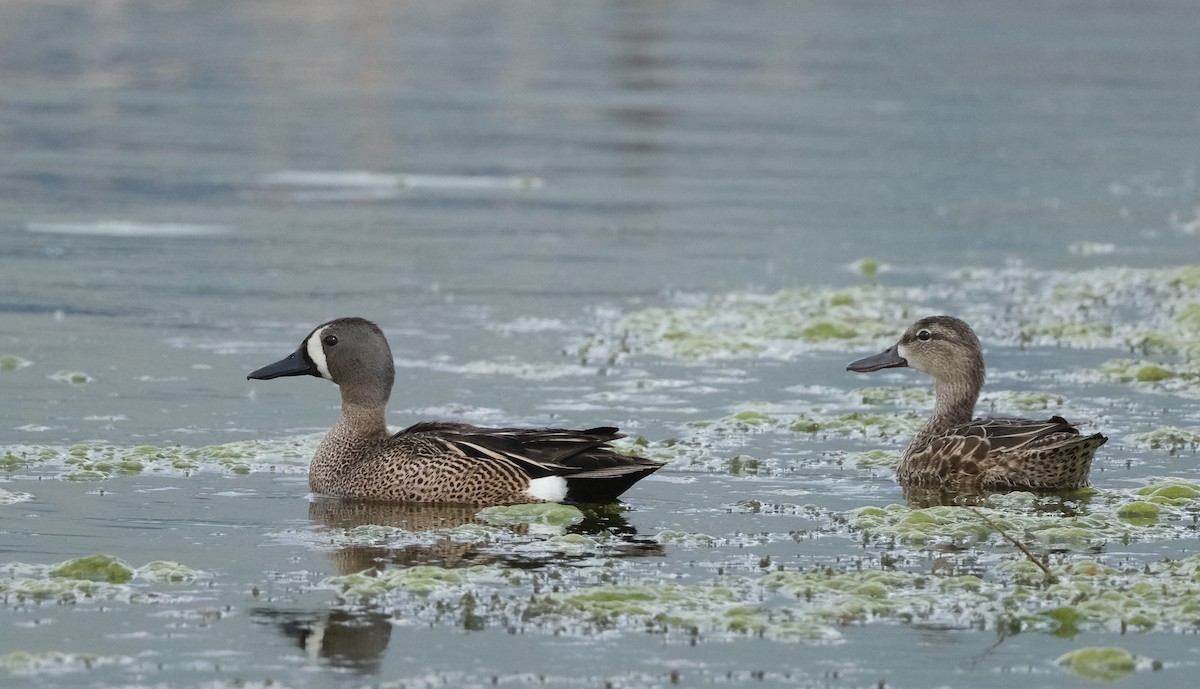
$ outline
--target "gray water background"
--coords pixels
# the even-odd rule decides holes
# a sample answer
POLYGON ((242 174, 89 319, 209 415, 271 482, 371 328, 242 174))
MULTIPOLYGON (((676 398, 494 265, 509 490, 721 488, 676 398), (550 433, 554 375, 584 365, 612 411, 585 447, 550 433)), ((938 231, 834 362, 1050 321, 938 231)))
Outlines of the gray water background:
MULTIPOLYGON (((575 362, 570 343, 595 327, 600 311, 668 304, 673 295, 859 283, 851 263, 870 256, 897 268, 882 280, 954 291, 936 280, 962 266, 1023 266, 1035 269, 1176 265, 1200 258, 1197 236, 1177 229, 1200 206, 1200 14, 1192 2, 908 3, 745 2, 450 3, 181 2, 15 2, 0 7, 0 350, 35 364, 0 377, 0 444, 197 445, 318 433, 333 421, 337 400, 332 387, 315 380, 246 383, 245 372, 290 352, 316 323, 341 315, 365 315, 385 326, 401 367, 390 419, 398 426, 432 416, 507 424, 616 425, 649 438, 671 437, 687 419, 720 417, 741 400, 779 400, 790 385, 855 387, 842 368, 859 351, 685 368, 649 357, 624 364, 642 377, 708 379, 709 391, 639 399, 619 364, 601 375, 548 380, 462 372, 461 364, 502 359, 540 367, 575 362), (280 183, 288 171, 434 175, 410 186, 280 183), (47 380, 56 370, 84 371, 94 380, 79 387, 47 380), (1116 247, 1099 257, 1066 250, 1080 241, 1116 247)), ((0 547, 6 561, 49 563, 104 552, 135 562, 169 558, 217 574, 200 607, 224 611, 217 622, 139 609, 6 608, 0 614, 0 650, 76 649, 150 659, 86 672, 0 678, 4 686, 199 686, 208 681, 272 679, 286 686, 359 686, 411 676, 465 686, 532 672, 562 686, 664 686, 673 667, 694 685, 833 686, 1066 686, 1075 682, 1046 661, 1080 644, 1024 634, 989 652, 994 636, 872 624, 837 646, 718 639, 693 646, 632 632, 590 639, 395 625, 382 653, 357 672, 309 659, 292 639, 250 612, 265 605, 248 591, 274 587, 277 612, 322 617, 335 608, 332 595, 310 585, 337 570, 323 551, 275 535, 313 528, 302 474, 135 476, 94 484, 59 481, 52 470, 12 478, 37 500, 4 508, 0 547)), ((630 492, 628 520, 641 533, 668 528, 723 533, 782 528, 724 507, 806 478, 766 481, 714 475, 679 484, 668 469, 630 492)), ((886 474, 855 484, 819 468, 809 500, 837 509, 901 500, 886 474)), ((1130 649, 1179 663, 1125 684, 1189 686, 1195 637, 1157 635, 1121 640, 1130 649)), ((1096 364, 1114 353, 1042 351, 1034 365, 1016 348, 992 348, 993 369, 1096 364)), ((756 561, 764 553, 668 551, 656 566, 669 571, 756 561)), ((782 561, 835 556, 844 543, 767 548, 782 561)), ((1193 401, 1132 401, 1172 408, 1184 426, 1198 416, 1193 401)), ((792 447, 748 446, 747 454, 785 456, 792 447)))

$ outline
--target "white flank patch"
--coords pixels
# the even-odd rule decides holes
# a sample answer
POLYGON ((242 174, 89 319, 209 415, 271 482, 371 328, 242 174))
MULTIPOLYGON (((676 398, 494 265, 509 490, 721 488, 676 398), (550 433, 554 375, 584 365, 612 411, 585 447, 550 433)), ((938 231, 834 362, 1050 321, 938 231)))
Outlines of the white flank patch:
POLYGON ((309 358, 316 365, 323 378, 333 381, 328 368, 326 356, 323 349, 322 338, 325 327, 311 334, 306 347, 309 358))
POLYGON ((560 476, 549 476, 531 480, 527 493, 533 498, 549 502, 559 502, 566 498, 567 490, 567 483, 566 479, 560 476))

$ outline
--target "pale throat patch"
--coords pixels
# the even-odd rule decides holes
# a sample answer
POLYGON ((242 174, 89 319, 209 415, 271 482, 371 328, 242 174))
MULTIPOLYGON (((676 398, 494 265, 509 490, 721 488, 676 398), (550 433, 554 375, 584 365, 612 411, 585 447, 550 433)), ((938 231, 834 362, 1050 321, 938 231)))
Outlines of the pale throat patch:
POLYGON ((318 369, 323 378, 332 381, 322 343, 321 341, 326 328, 322 328, 311 335, 305 348, 310 359, 318 369))
POLYGON ((551 502, 559 502, 566 498, 567 490, 567 480, 560 476, 549 476, 531 480, 526 493, 536 499, 551 502))

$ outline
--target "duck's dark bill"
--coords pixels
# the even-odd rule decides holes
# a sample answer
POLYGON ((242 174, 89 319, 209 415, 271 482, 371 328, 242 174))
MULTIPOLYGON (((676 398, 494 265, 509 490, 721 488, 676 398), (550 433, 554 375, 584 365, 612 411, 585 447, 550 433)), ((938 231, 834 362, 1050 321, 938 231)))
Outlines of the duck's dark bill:
POLYGON ((300 349, 281 360, 258 369, 248 374, 247 379, 254 379, 267 380, 279 377, 303 375, 307 374, 320 377, 320 373, 314 364, 310 362, 304 351, 300 349))
POLYGON ((847 366, 847 370, 858 372, 870 372, 893 367, 908 367, 908 362, 897 353, 898 345, 894 345, 880 353, 854 361, 847 366))

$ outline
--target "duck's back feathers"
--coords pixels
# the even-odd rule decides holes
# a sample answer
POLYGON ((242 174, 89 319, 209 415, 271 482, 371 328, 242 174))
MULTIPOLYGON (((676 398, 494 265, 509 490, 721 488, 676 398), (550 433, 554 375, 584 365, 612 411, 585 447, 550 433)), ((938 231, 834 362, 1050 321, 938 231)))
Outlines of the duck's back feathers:
POLYGON ((1079 428, 1057 415, 1045 420, 1037 420, 1009 417, 992 417, 978 418, 951 430, 947 435, 958 435, 984 438, 989 441, 994 451, 1009 451, 1037 447, 1062 441, 1080 435, 1079 428))
POLYGON ((551 428, 484 428, 460 423, 427 422, 414 425, 394 435, 393 440, 421 439, 424 443, 439 446, 443 452, 472 460, 484 466, 514 467, 531 480, 558 476, 566 480, 566 500, 576 502, 611 502, 636 482, 660 468, 661 463, 618 453, 609 443, 625 436, 616 427, 599 427, 583 430, 551 428))
POLYGON ((1092 458, 1096 450, 1108 440, 1101 433, 1083 436, 1075 426, 1058 415, 1046 420, 997 417, 980 418, 953 428, 933 438, 917 439, 905 454, 900 470, 902 479, 925 485, 952 484, 970 484, 992 488, 1068 488, 1086 485, 1092 458))

